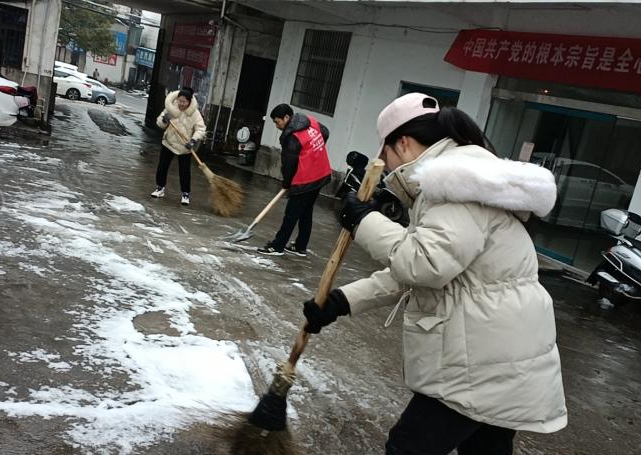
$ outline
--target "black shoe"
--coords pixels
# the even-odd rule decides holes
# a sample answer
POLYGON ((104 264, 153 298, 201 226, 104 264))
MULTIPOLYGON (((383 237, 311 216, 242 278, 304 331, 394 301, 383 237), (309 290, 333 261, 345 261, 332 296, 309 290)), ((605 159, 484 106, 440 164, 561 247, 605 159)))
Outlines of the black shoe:
POLYGON ((296 249, 295 245, 293 243, 285 247, 285 252, 296 255, 300 257, 305 257, 307 256, 307 252, 303 250, 300 250, 296 249))
POLYGON ((268 243, 265 247, 259 248, 257 250, 258 253, 266 255, 275 256, 283 256, 285 251, 281 250, 277 250, 270 244, 272 243, 268 243))

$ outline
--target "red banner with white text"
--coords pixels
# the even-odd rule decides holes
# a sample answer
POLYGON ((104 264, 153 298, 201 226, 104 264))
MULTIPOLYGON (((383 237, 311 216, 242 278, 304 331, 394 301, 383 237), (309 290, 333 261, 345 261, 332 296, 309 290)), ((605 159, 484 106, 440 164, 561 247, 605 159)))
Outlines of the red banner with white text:
POLYGON ((169 62, 187 65, 193 68, 201 70, 207 70, 210 52, 210 48, 198 46, 193 46, 171 42, 168 57, 169 62))
POLYGON ((486 30, 461 30, 445 57, 446 61, 456 66, 467 70, 535 80, 551 81, 573 85, 587 86, 641 93, 641 39, 624 38, 579 36, 486 30))

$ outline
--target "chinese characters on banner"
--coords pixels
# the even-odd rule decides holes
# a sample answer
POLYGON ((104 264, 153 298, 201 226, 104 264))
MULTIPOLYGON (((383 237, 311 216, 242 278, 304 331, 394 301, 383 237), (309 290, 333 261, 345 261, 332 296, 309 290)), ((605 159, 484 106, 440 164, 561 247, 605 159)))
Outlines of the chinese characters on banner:
POLYGON ((641 92, 641 39, 579 36, 483 30, 462 30, 458 35, 445 57, 446 61, 456 66, 467 70, 529 79, 636 92, 641 92))
POLYGON ((93 61, 96 63, 100 63, 109 65, 114 66, 116 66, 117 60, 117 54, 113 54, 108 57, 97 56, 93 56, 93 61))
POLYGON ((208 62, 210 53, 210 49, 205 47, 193 46, 172 42, 170 46, 168 60, 173 63, 183 64, 196 69, 205 70, 207 69, 208 62))
POLYGON ((211 74, 207 72, 212 47, 215 42, 217 23, 213 20, 198 22, 175 22, 174 29, 167 59, 169 63, 166 86, 173 90, 183 87, 191 87, 195 92, 195 96, 202 111, 207 109, 206 99, 209 89, 211 74))
POLYGON ((177 63, 187 65, 200 70, 206 70, 209 60, 210 49, 214 42, 216 30, 216 24, 212 21, 207 22, 195 23, 175 23, 174 30, 168 60, 173 63, 177 63))
POLYGON ((191 44, 210 47, 214 42, 216 31, 216 24, 211 22, 188 23, 176 23, 174 27, 173 41, 187 44, 191 44))

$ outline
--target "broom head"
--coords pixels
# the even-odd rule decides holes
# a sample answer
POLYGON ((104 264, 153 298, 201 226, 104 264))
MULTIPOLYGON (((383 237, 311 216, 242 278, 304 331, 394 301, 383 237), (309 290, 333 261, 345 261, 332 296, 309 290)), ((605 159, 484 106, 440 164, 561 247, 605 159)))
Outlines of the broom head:
POLYGON ((287 428, 286 415, 287 404, 286 399, 287 394, 295 379, 295 373, 289 363, 283 363, 278 366, 276 373, 268 391, 261 399, 256 408, 243 420, 237 422, 232 433, 232 454, 298 454, 299 450, 294 443, 290 433, 287 428))
POLYGON ((203 163, 200 168, 209 182, 211 194, 212 208, 215 212, 222 216, 227 217, 236 214, 242 206, 244 198, 244 192, 239 184, 230 179, 219 176, 215 174, 203 163))
POLYGON ((213 439, 224 445, 228 450, 229 454, 240 455, 258 454, 265 455, 274 455, 303 454, 301 449, 294 441, 294 440, 288 428, 280 431, 266 431, 249 423, 249 414, 245 413, 232 413, 219 420, 220 425, 213 428, 213 439))

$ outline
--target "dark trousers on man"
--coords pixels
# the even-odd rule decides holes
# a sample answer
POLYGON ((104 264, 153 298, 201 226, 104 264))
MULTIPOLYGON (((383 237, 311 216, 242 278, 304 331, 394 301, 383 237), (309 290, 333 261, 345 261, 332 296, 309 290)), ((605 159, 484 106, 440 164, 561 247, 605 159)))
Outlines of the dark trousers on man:
POLYGON ((387 454, 447 454, 456 448, 459 454, 513 454, 513 441, 516 431, 509 429, 481 423, 473 420, 451 409, 436 399, 421 394, 415 393, 399 420, 390 431, 388 440, 385 445, 387 454))
POLYGON ((167 148, 163 146, 160 152, 160 156, 156 176, 156 185, 160 187, 165 187, 166 185, 168 171, 172 160, 175 156, 179 157, 178 158, 181 193, 190 193, 191 158, 191 154, 187 154, 177 155, 167 148))
POLYGON ((321 188, 300 194, 290 195, 285 211, 282 224, 272 244, 273 248, 278 251, 282 251, 287 244, 292 234, 297 223, 298 225, 298 235, 295 242, 295 248, 299 251, 306 251, 310 239, 312 228, 312 222, 314 205, 321 188))

